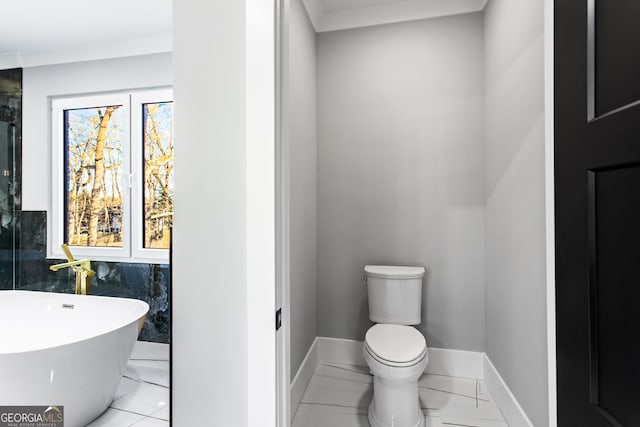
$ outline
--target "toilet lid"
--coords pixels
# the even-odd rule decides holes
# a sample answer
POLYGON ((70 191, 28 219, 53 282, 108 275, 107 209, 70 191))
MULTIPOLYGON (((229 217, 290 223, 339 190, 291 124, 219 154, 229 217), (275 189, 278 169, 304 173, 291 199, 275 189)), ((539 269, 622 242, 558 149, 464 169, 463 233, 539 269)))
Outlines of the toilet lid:
POLYGON ((382 362, 386 361, 392 364, 402 364, 412 362, 422 357, 426 351, 426 341, 423 335, 413 327, 404 325, 384 324, 376 324, 367 331, 365 338, 365 343, 370 353, 382 362))
POLYGON ((366 276, 387 279, 411 279, 422 278, 425 273, 425 269, 422 267, 400 266, 366 265, 364 270, 366 276))

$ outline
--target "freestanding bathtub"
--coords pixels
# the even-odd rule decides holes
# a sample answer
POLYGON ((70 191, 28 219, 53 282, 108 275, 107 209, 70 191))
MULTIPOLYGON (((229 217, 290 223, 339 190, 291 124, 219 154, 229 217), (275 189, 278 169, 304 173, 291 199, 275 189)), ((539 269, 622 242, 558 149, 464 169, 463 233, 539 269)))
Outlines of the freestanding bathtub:
POLYGON ((145 302, 132 299, 25 291, 0 291, 0 405, 23 405, 64 406, 64 427, 84 427, 101 414, 111 403, 149 307, 145 302))

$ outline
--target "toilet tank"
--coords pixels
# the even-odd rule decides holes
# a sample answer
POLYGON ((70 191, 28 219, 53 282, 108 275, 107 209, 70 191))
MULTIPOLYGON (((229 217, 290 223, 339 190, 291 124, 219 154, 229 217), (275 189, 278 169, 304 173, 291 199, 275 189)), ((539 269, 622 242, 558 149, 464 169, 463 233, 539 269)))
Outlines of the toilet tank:
POLYGON ((416 325, 421 323, 422 281, 426 270, 422 267, 398 266, 386 266, 366 265, 365 270, 365 279, 367 287, 369 307, 369 317, 372 322, 405 325, 416 325))

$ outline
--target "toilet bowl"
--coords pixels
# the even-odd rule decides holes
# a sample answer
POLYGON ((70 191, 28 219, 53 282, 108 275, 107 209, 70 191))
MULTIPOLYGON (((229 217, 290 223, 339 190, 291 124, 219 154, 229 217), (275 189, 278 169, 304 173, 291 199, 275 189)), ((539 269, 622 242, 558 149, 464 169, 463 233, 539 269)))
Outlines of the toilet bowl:
POLYGON ((419 400, 418 380, 426 368, 428 361, 428 352, 426 341, 421 333, 411 326, 391 324, 376 324, 367 331, 363 351, 364 358, 373 375, 374 385, 374 395, 369 407, 368 416, 371 427, 421 427, 425 425, 424 417, 419 400))

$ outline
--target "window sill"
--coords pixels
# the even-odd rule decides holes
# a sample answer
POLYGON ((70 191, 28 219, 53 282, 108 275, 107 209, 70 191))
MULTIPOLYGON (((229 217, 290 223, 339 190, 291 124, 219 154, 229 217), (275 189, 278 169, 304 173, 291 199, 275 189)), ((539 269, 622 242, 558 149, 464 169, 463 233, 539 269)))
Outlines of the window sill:
MULTIPOLYGON (((76 259, 88 259, 92 262, 126 263, 146 264, 169 265, 169 258, 154 258, 132 257, 116 257, 94 256, 77 256, 76 259)), ((65 260, 66 258, 63 253, 58 254, 56 253, 48 253, 46 259, 49 260, 65 260)))

